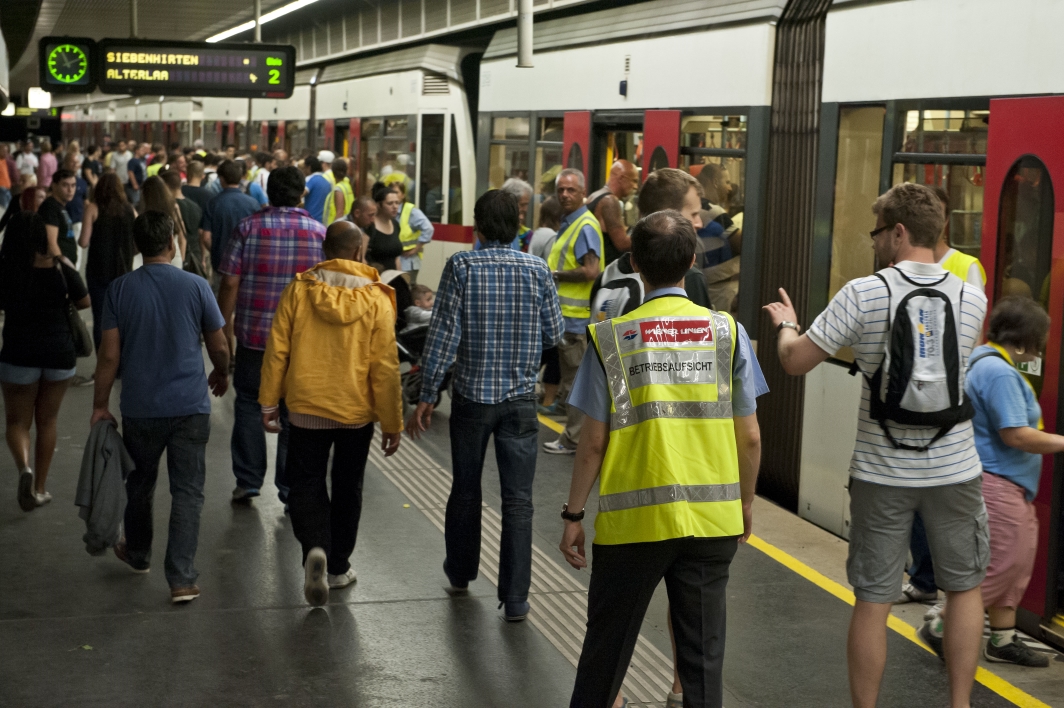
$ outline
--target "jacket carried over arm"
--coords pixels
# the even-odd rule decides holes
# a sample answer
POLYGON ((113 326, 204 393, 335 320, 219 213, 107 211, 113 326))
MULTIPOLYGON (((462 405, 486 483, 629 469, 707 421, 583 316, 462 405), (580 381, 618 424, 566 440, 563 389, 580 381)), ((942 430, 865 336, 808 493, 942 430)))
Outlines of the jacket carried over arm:
POLYGON ((92 428, 84 452, 76 493, 75 504, 80 507, 79 515, 86 523, 86 532, 83 537, 87 552, 93 555, 101 555, 118 542, 127 501, 125 486, 125 479, 135 466, 114 423, 105 420, 97 422, 92 428))
POLYGON ((337 259, 324 262, 297 276, 283 291, 273 322, 264 357, 258 402, 264 407, 276 406, 283 398, 290 412, 321 417, 346 425, 380 422, 384 433, 399 433, 403 427, 398 355, 395 338, 396 309, 394 289, 381 283, 375 269, 353 261, 337 259))

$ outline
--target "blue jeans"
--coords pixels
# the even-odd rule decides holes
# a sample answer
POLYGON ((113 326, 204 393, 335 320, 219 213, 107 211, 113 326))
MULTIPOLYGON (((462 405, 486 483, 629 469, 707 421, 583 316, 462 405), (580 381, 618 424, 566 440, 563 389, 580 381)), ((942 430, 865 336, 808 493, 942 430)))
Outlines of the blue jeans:
POLYGON ((910 543, 910 549, 913 559, 913 565, 909 568, 910 580, 914 587, 922 592, 932 592, 937 590, 933 565, 926 532, 920 513, 915 513, 910 543))
POLYGON ((129 558, 134 565, 150 562, 153 533, 152 522, 153 499, 161 456, 166 451, 169 483, 172 500, 164 571, 171 588, 189 587, 195 583, 199 573, 193 566, 197 548, 205 475, 205 448, 209 439, 210 417, 206 414, 159 418, 122 418, 123 441, 136 467, 126 479, 127 503, 124 518, 126 545, 129 558))
POLYGON ((9 205, 11 201, 12 197, 10 189, 6 188, 0 187, 0 206, 6 209, 9 205))
MULTIPOLYGON (((258 399, 264 351, 249 349, 238 344, 233 384, 236 394, 234 414, 234 423, 231 440, 231 453, 234 473, 239 487, 246 489, 262 489, 267 468, 266 434, 262 427, 261 408, 258 399)), ((281 502, 286 503, 289 489, 285 477, 289 430, 287 410, 282 400, 280 408, 282 429, 278 436, 275 472, 275 482, 281 502)))
POLYGON ((447 504, 445 524, 446 572, 453 582, 462 583, 475 579, 478 574, 481 540, 482 471, 489 437, 494 435, 496 458, 499 469, 502 501, 502 533, 498 580, 498 600, 505 602, 522 602, 527 600, 531 573, 533 504, 532 491, 538 444, 538 424, 535 398, 513 399, 496 404, 478 404, 455 393, 452 404, 450 422, 453 475, 452 487, 447 504))

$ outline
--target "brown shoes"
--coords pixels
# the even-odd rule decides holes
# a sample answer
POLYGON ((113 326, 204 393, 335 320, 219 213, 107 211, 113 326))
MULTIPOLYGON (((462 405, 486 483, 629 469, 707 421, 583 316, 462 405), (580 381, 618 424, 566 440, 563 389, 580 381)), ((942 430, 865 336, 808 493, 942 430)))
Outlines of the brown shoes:
POLYGON ((194 585, 189 587, 171 589, 171 602, 174 604, 189 602, 200 596, 200 592, 198 586, 194 585))

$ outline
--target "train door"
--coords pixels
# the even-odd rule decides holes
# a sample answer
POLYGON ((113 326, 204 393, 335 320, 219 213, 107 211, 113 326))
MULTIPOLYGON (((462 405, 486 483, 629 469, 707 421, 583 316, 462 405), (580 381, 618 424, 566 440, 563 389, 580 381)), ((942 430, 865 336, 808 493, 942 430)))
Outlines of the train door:
POLYGON ((415 204, 434 223, 442 223, 445 210, 445 164, 447 115, 443 112, 423 113, 419 116, 416 163, 417 169, 414 186, 408 195, 408 200, 415 204))
MULTIPOLYGON (((981 259, 987 268, 989 299, 1012 295, 1032 297, 1047 309, 1052 323, 1044 357, 1025 374, 1039 392, 1046 430, 1060 432, 1064 400, 1061 379, 1064 327, 1064 144, 1059 137, 1064 129, 1064 97, 991 100, 992 121, 989 126, 981 259)), ((1064 474, 1064 455, 1044 456, 1038 496, 1034 500, 1040 535, 1034 572, 1019 611, 1019 625, 1029 633, 1064 647, 1064 606, 1061 553, 1064 474)))
POLYGON ((587 178, 591 144, 591 113, 587 111, 577 111, 575 112, 565 112, 563 122, 563 164, 565 168, 573 168, 584 172, 587 178))
MULTIPOLYGON (((634 165, 640 176, 637 185, 642 183, 644 156, 644 131, 643 114, 625 114, 615 119, 597 114, 593 125, 591 154, 587 174, 588 183, 587 190, 589 195, 600 189, 606 184, 612 165, 618 160, 626 160, 634 165)), ((638 189, 622 201, 625 221, 628 227, 634 226, 638 220, 637 197, 638 189)), ((678 130, 676 151, 678 151, 678 130)))

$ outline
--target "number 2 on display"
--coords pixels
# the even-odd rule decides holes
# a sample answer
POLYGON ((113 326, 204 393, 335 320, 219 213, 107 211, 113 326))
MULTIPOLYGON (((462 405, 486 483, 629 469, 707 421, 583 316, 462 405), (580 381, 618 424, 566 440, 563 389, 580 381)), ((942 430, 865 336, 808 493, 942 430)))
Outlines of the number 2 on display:
POLYGON ((279 70, 275 69, 269 69, 269 77, 268 84, 280 84, 280 74, 279 70))

